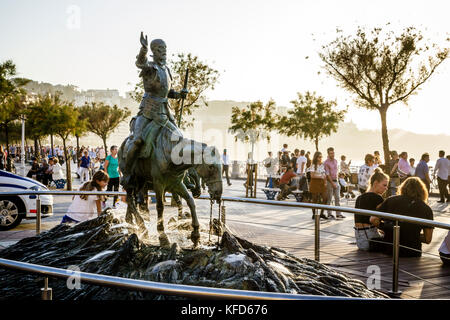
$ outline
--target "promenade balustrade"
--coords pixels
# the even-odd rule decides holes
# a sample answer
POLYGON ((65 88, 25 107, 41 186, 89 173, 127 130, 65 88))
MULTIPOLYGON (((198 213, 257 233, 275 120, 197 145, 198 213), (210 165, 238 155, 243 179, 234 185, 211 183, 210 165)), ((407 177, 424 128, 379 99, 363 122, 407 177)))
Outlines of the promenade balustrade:
MULTIPOLYGON (((112 286, 125 289, 149 291, 164 294, 200 298, 267 299, 313 299, 323 299, 324 297, 266 293, 244 292, 239 290, 217 289, 169 284, 153 283, 145 281, 106 276, 81 273, 81 280, 99 285, 112 286)), ((438 228, 450 230, 450 224, 429 220, 383 212, 319 204, 266 200, 250 198, 228 197, 222 197, 222 210, 227 202, 246 203, 253 204, 331 210, 367 216, 373 216, 394 221, 394 227, 392 265, 392 289, 389 293, 393 296, 399 296, 401 293, 398 286, 399 258, 400 238, 400 229, 399 222, 405 222, 432 228, 438 228)), ((0 196, 32 195, 36 197, 36 234, 41 233, 41 220, 40 195, 106 195, 110 196, 127 194, 125 192, 103 191, 39 191, 25 190, 16 192, 1 192, 0 196)), ((66 270, 28 264, 0 258, 0 267, 20 270, 52 277, 68 278, 66 270)), ((315 210, 314 223, 314 256, 316 261, 320 262, 320 217, 319 210, 315 210)), ((202 196, 197 199, 210 200, 209 196, 202 196)), ((225 221, 225 212, 221 212, 223 219, 225 221)), ((155 196, 153 192, 149 192, 148 196, 155 196)), ((165 197, 172 197, 169 193, 165 197)), ((328 297, 335 300, 335 297, 328 297)))

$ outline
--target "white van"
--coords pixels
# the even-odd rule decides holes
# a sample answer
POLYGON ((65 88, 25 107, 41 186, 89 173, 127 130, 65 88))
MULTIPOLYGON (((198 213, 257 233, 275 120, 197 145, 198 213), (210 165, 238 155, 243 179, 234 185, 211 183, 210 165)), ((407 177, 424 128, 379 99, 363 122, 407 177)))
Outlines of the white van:
MULTIPOLYGON (((40 191, 49 190, 44 185, 35 180, 17 175, 0 169, 0 231, 9 230, 19 225, 22 219, 35 219, 37 211, 36 208, 36 195, 20 195, 14 196, 1 194, 4 192, 23 191, 28 190, 40 191)), ((50 195, 40 195, 41 205, 41 217, 45 218, 53 215, 53 197, 50 195)))

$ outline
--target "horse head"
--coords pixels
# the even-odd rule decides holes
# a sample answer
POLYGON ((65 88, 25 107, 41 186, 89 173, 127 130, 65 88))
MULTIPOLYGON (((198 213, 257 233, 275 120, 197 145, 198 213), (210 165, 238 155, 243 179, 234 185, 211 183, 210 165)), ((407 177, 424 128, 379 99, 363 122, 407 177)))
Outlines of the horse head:
POLYGON ((201 164, 196 165, 195 167, 199 175, 203 180, 207 186, 208 190, 211 200, 215 200, 218 204, 220 202, 223 190, 222 181, 222 167, 220 158, 220 154, 216 148, 202 144, 202 160, 201 164))
POLYGON ((208 192, 210 196, 211 200, 214 200, 218 203, 220 203, 223 190, 222 181, 222 166, 220 163, 216 163, 210 164, 205 163, 198 165, 196 169, 199 175, 203 180, 208 188, 208 192))

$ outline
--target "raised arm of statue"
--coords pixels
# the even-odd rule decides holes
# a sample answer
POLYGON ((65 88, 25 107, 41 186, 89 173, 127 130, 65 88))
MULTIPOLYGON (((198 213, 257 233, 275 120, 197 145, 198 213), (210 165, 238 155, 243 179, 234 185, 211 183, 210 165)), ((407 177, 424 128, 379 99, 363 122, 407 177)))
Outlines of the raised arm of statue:
POLYGON ((136 58, 137 58, 136 62, 136 66, 141 69, 142 69, 148 66, 147 56, 148 48, 148 39, 146 35, 144 38, 143 32, 141 32, 140 41, 141 45, 142 45, 139 53, 136 58))

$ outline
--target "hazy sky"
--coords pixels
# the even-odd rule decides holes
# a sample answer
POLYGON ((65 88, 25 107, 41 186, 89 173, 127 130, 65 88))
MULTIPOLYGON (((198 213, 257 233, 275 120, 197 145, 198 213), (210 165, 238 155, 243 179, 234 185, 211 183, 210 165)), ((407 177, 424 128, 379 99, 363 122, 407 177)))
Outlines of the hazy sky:
MULTIPOLYGON (((394 30, 412 25, 427 30, 433 36, 444 38, 450 29, 450 1, 312 1, 194 0, 100 1, 0 0, 0 61, 12 58, 22 76, 55 84, 73 84, 83 89, 119 89, 122 94, 138 81, 135 57, 139 49, 139 34, 142 29, 150 38, 162 38, 167 42, 169 55, 181 52, 192 52, 221 72, 220 81, 215 90, 208 93, 209 99, 220 100, 253 101, 273 99, 281 106, 288 106, 298 91, 314 90, 330 99, 337 99, 340 106, 353 105, 349 94, 336 87, 336 82, 326 76, 321 67, 317 52, 320 47, 336 37, 336 26, 348 33, 353 32, 357 26, 383 26, 389 21, 394 30)), ((450 62, 446 61, 418 94, 410 100, 409 108, 400 105, 392 107, 388 115, 388 126, 420 133, 449 134, 450 105, 448 97, 450 78, 450 62)), ((353 120, 361 128, 380 128, 379 114, 351 108, 346 120, 353 120)))

